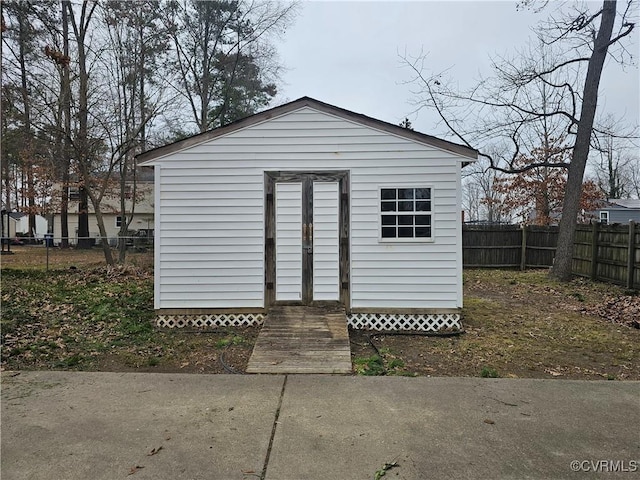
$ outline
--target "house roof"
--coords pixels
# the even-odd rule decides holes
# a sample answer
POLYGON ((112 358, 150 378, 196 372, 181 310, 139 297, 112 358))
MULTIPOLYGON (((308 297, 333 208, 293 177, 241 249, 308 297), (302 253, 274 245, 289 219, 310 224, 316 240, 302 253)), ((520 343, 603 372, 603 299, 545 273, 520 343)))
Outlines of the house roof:
POLYGON ((621 207, 625 209, 640 209, 640 199, 609 199, 606 201, 614 207, 621 207))
POLYGON ((478 159, 478 151, 470 147, 458 144, 379 120, 316 100, 309 97, 303 97, 294 101, 272 108, 218 128, 177 141, 173 143, 144 152, 137 156, 140 165, 148 164, 158 158, 190 147, 215 138, 270 119, 305 107, 309 107, 351 121, 387 132, 420 143, 447 151, 472 160, 478 159))

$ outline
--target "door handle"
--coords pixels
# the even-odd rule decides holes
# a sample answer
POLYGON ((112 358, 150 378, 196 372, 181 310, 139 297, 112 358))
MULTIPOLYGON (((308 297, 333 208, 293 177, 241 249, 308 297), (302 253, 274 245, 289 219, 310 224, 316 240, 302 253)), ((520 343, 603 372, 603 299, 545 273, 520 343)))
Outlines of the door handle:
POLYGON ((303 224, 303 230, 302 228, 303 233, 302 234, 302 238, 303 242, 306 242, 307 240, 307 231, 308 229, 307 224, 303 224))

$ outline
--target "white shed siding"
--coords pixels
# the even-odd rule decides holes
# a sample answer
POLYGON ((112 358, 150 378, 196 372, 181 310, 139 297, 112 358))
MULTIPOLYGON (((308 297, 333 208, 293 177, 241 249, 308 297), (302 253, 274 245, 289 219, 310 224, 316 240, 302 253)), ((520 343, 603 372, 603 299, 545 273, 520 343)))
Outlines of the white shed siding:
POLYGON ((416 162, 411 177, 399 172, 397 168, 379 169, 363 169, 352 172, 351 213, 352 217, 351 234, 351 289, 352 307, 454 308, 458 306, 457 291, 456 263, 458 259, 456 241, 457 225, 460 221, 457 213, 456 196, 456 164, 451 161, 449 175, 432 174, 430 168, 416 162), (422 184, 432 186, 434 241, 427 243, 396 243, 379 241, 379 186, 415 186, 422 184))
POLYGON ((351 206, 350 217, 351 307, 388 308, 452 308, 461 307, 459 187, 460 158, 453 154, 305 107, 299 110, 259 123, 155 160, 160 166, 160 212, 162 219, 156 231, 161 237, 159 271, 160 308, 263 307, 264 258, 264 170, 350 170, 351 206), (392 243, 379 241, 379 186, 414 186, 422 184, 432 186, 434 241, 429 243, 392 243))
POLYGON ((264 254, 263 211, 263 173, 258 169, 230 174, 222 165, 205 168, 195 166, 187 167, 178 162, 162 166, 158 175, 160 191, 159 201, 161 220, 155 231, 161 242, 155 246, 159 253, 159 308, 204 308, 263 307, 264 286, 263 261, 264 254))

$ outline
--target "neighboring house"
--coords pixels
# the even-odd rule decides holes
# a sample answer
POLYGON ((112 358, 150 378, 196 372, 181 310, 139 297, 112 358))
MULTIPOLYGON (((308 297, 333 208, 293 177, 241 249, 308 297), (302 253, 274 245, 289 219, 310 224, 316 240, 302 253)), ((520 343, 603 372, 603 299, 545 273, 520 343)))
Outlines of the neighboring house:
MULTIPOLYGON (((154 188, 152 171, 144 177, 137 179, 135 188, 136 194, 134 214, 129 229, 132 234, 145 234, 154 230, 154 188)), ((117 243, 117 239, 123 219, 120 213, 120 199, 117 192, 104 198, 101 204, 101 210, 108 241, 114 247, 117 243)), ((68 228, 71 245, 77 244, 79 217, 79 194, 76 188, 70 187, 69 196, 68 228)), ((97 220, 91 202, 89 202, 89 236, 97 241, 100 237, 97 220)), ((62 237, 60 212, 50 216, 53 225, 48 228, 53 232, 54 241, 57 245, 62 237)), ((126 210, 130 212, 133 199, 132 194, 126 197, 126 210)), ((133 192, 133 182, 127 181, 127 191, 133 192)))
POLYGON ((623 224, 632 221, 640 223, 640 200, 636 199, 607 199, 597 212, 597 219, 604 224, 613 224, 618 223, 623 224))
MULTIPOLYGON (((36 215, 35 218, 36 227, 35 236, 36 238, 40 239, 44 238, 44 234, 47 233, 48 223, 46 219, 40 215, 36 215)), ((20 217, 18 221, 17 229, 17 233, 23 234, 25 235, 29 233, 29 216, 23 213, 19 213, 20 217)))
POLYGON ((155 308, 160 326, 258 324, 273 304, 311 305, 326 302, 344 305, 350 325, 356 328, 426 330, 460 326, 462 299, 461 200, 461 167, 477 159, 477 151, 305 97, 216 129, 139 155, 140 165, 155 166, 156 225, 155 236, 155 308))

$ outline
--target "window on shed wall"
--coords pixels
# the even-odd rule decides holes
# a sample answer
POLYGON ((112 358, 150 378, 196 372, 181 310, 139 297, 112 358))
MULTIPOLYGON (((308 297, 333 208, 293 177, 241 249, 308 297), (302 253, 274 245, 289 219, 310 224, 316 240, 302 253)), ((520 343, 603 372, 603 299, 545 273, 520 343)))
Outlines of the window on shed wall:
MULTIPOLYGON (((115 225, 117 228, 121 228, 123 221, 123 217, 121 216, 117 216, 115 220, 115 225)), ((126 217, 124 217, 124 221, 126 224, 126 217)))
POLYGON ((431 240, 433 236, 432 209, 432 191, 431 187, 401 188, 382 187, 380 191, 380 237, 382 241, 408 241, 412 240, 423 241, 431 240))
POLYGON ((609 212, 607 211, 601 211, 600 214, 600 223, 604 224, 608 224, 609 222, 609 212))

